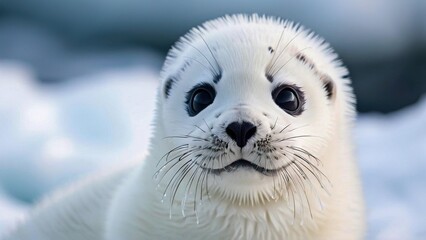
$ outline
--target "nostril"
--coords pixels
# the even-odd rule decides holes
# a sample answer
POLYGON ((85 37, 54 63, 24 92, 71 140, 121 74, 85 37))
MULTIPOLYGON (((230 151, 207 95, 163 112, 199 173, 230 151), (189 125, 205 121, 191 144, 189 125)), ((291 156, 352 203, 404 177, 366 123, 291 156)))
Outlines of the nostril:
POLYGON ((226 132, 231 139, 236 140, 237 138, 236 132, 240 132, 238 130, 233 127, 229 126, 226 128, 226 132))
POLYGON ((246 136, 247 140, 251 138, 251 137, 255 135, 257 129, 256 126, 251 126, 253 127, 250 127, 246 134, 246 136))
POLYGON ((255 135, 257 128, 252 123, 246 122, 238 123, 240 122, 233 122, 226 127, 226 132, 230 138, 234 140, 237 144, 241 148, 245 146, 250 138, 255 135))

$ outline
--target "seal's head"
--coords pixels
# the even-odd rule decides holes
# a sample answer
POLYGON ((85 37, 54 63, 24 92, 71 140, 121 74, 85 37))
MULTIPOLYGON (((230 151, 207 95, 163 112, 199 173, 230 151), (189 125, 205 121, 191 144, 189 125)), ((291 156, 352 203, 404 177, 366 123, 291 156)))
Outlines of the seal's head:
POLYGON ((277 201, 287 202, 291 205, 309 204, 312 192, 319 196, 332 185, 333 158, 339 150, 339 141, 346 141, 344 129, 353 113, 353 98, 346 70, 326 43, 312 33, 290 22, 265 17, 236 15, 207 22, 200 27, 193 29, 179 40, 169 53, 162 72, 162 84, 159 96, 158 116, 164 147, 156 171, 157 176, 166 196, 173 202, 197 201, 208 198, 239 205, 259 205, 277 201))

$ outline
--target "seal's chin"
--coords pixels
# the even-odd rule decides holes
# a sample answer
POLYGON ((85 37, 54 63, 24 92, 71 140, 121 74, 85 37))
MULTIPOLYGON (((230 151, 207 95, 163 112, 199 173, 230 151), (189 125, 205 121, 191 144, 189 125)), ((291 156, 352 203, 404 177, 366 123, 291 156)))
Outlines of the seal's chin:
POLYGON ((274 169, 267 169, 245 159, 239 159, 226 166, 222 168, 214 169, 205 169, 207 170, 211 173, 217 175, 219 175, 225 172, 230 173, 230 172, 234 172, 238 170, 253 170, 264 175, 274 175, 285 168, 286 166, 274 169))

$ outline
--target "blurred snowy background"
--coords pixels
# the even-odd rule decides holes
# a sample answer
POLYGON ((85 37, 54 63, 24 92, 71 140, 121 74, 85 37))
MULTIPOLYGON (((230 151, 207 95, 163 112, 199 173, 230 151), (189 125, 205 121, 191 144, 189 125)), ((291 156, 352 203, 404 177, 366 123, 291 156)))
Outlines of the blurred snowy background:
POLYGON ((426 0, 395 1, 381 0, 354 0, 346 1, 330 0, 310 2, 223 0, 205 2, 193 1, 76 0, 72 1, 26 0, 0 0, 0 236, 26 215, 33 204, 46 194, 80 177, 125 161, 141 158, 145 153, 153 110, 158 73, 167 50, 176 39, 190 28, 206 20, 229 13, 255 13, 279 16, 300 22, 327 39, 340 55, 350 70, 358 100, 359 115, 355 132, 355 137, 368 209, 368 239, 426 239, 426 0))

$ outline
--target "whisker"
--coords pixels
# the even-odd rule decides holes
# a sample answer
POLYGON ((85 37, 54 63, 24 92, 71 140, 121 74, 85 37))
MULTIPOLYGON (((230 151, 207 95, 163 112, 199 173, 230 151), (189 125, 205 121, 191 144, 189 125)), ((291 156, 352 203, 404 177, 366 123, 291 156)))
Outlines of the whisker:
POLYGON ((287 125, 278 132, 281 133, 291 125, 292 124, 289 124, 287 125))
MULTIPOLYGON (((278 61, 278 60, 282 54, 287 48, 290 44, 291 43, 303 32, 301 31, 299 32, 290 40, 289 41, 284 47, 277 57, 276 58, 274 62, 270 68, 271 71, 272 69, 278 61)), ((276 73, 272 73, 272 77, 273 76, 277 73, 275 72, 276 73)))
POLYGON ((209 141, 208 139, 200 137, 189 135, 178 135, 174 136, 167 136, 163 138, 166 139, 183 139, 190 138, 199 140, 208 141, 209 141))
MULTIPOLYGON (((323 209, 323 205, 321 199, 321 198, 315 186, 314 187, 311 181, 308 181, 311 192, 315 193, 312 195, 316 196, 316 198, 320 206, 321 210, 323 209)), ((299 169, 303 169, 302 168, 298 163, 299 162, 295 162, 295 164, 299 169)), ((306 169, 306 166, 302 166, 305 167, 306 169)), ((301 164, 303 165, 302 162, 301 164)))
MULTIPOLYGON (((196 173, 197 172, 200 170, 200 175, 199 173, 198 178, 195 186, 194 199, 194 204, 193 208, 194 212, 197 212, 197 201, 196 203, 197 198, 197 194, 199 186, 199 183, 201 178, 203 174, 203 169, 201 168, 201 164, 204 164, 205 159, 203 159, 200 165, 197 165, 196 173)), ((200 186, 200 200, 202 203, 202 186, 200 186)), ((191 184, 192 186, 192 183, 191 184)))
POLYGON ((162 180, 168 173, 171 169, 179 163, 186 158, 191 155, 194 150, 189 150, 184 153, 175 157, 171 160, 167 162, 160 168, 159 169, 155 174, 159 175, 158 174, 161 170, 162 172, 162 169, 170 163, 171 163, 176 159, 178 159, 179 160, 175 162, 168 168, 160 179, 159 181, 163 181, 162 180))
POLYGON ((294 128, 287 131, 286 133, 289 133, 302 128, 309 126, 308 124, 304 124, 306 125, 302 125, 294 128))
POLYGON ((274 124, 271 128, 272 131, 276 126, 278 119, 278 117, 277 117, 274 124))
POLYGON ((313 137, 317 137, 319 136, 309 135, 296 135, 298 136, 293 136, 289 137, 276 140, 276 142, 281 142, 290 140, 300 138, 306 138, 313 137))
MULTIPOLYGON (((198 172, 200 168, 199 165, 196 164, 197 160, 198 159, 194 159, 193 162, 198 166, 195 166, 196 168, 190 177, 185 187, 184 193, 184 197, 181 202, 181 207, 182 215, 185 216, 184 211, 184 210, 186 203, 187 198, 190 193, 189 191, 190 191, 192 185, 196 175, 198 172)), ((197 185, 196 188, 194 195, 194 207, 196 203, 196 201, 197 185)))
POLYGON ((203 118, 203 120, 205 124, 207 127, 207 129, 211 129, 212 128, 208 125, 207 121, 203 118))
POLYGON ((202 186, 199 185, 201 177, 203 176, 203 170, 200 166, 205 163, 204 162, 203 160, 197 168, 197 173, 199 169, 200 170, 201 170, 196 183, 195 191, 194 195, 194 199, 196 199, 197 194, 198 190, 199 186, 201 190, 200 191, 200 201, 202 201, 202 186))
MULTIPOLYGON (((296 162, 292 165, 293 166, 291 167, 296 166, 296 168, 295 172, 298 177, 299 185, 302 189, 304 193, 306 202, 307 202, 309 211, 311 218, 313 218, 310 201, 309 201, 306 190, 305 185, 306 184, 303 184, 303 180, 309 182, 310 184, 310 180, 309 179, 304 172, 303 169, 302 169, 298 166, 296 162), (302 177, 303 179, 302 181, 302 177)), ((304 209, 303 207, 302 209, 304 209)))
POLYGON ((298 152, 306 154, 308 156, 314 158, 317 163, 318 164, 322 164, 321 160, 306 150, 300 147, 294 146, 287 146, 287 148, 289 148, 293 150, 298 151, 298 152))
POLYGON ((215 67, 213 65, 205 55, 197 48, 192 44, 189 42, 187 42, 187 44, 199 52, 207 61, 211 67, 210 71, 212 72, 213 76, 217 76, 219 74, 216 71, 215 67))
MULTIPOLYGON (((291 180, 293 184, 293 185, 296 189, 298 184, 301 188, 303 184, 300 184, 300 177, 297 172, 294 168, 293 166, 294 162, 291 163, 288 169, 290 171, 291 169, 293 173, 295 174, 291 175, 291 180)), ((303 205, 302 207, 303 200, 300 191, 297 191, 297 194, 300 201, 299 202, 301 205, 301 209, 303 212, 303 205)), ((302 215, 303 217, 303 213, 302 211, 302 215)))
POLYGON ((205 133, 207 132, 197 125, 193 125, 204 133, 205 133))
POLYGON ((292 196, 293 208, 293 222, 296 218, 296 206, 294 193, 293 189, 294 190, 292 186, 294 186, 294 184, 292 178, 291 178, 289 173, 288 172, 286 167, 283 171, 285 172, 287 177, 288 183, 290 183, 288 187, 292 189, 290 192, 292 196))
POLYGON ((314 172, 317 172, 327 180, 330 185, 331 183, 327 176, 320 170, 313 165, 308 162, 310 161, 308 161, 302 157, 296 154, 295 157, 298 159, 295 159, 295 161, 299 162, 300 164, 312 174, 320 185, 322 189, 328 193, 329 194, 327 187, 324 184, 321 177, 316 173, 314 172), (314 169, 312 169, 306 165, 305 164, 305 163, 309 163, 307 164, 313 168, 314 169), (296 160, 299 159, 303 161, 300 161, 296 160))
POLYGON ((178 150, 184 149, 189 147, 189 144, 184 144, 180 145, 176 147, 169 151, 161 157, 159 161, 157 162, 156 166, 157 168, 159 164, 166 156, 166 163, 167 161, 167 160, 171 153, 172 153, 178 150))
MULTIPOLYGON (((275 47, 275 50, 271 59, 273 62, 277 51, 278 51, 278 48, 281 42, 285 29, 285 27, 283 27, 283 29, 280 35, 280 37, 275 47)), ((266 73, 269 74, 272 67, 270 64, 267 69, 266 73)))
POLYGON ((184 168, 185 168, 186 165, 191 163, 191 160, 190 159, 184 163, 183 164, 183 165, 179 167, 174 174, 167 185, 166 186, 166 187, 163 193, 163 197, 167 195, 167 192, 170 186, 170 185, 174 183, 174 179, 178 174, 182 174, 181 173, 180 171, 184 168))
MULTIPOLYGON (((211 171, 211 168, 206 169, 208 170, 204 170, 206 173, 204 178, 203 179, 201 184, 203 184, 203 182, 205 183, 205 187, 208 200, 210 200, 210 195, 208 189, 208 179, 210 175, 211 171)), ((213 167, 213 162, 211 162, 210 163, 213 167)))
POLYGON ((202 34, 199 33, 199 35, 202 40, 205 44, 213 58, 216 63, 216 65, 218 69, 217 71, 219 72, 215 75, 217 76, 221 76, 221 68, 217 60, 212 51, 210 47, 205 40, 202 35, 202 34))
POLYGON ((303 48, 303 49, 299 51, 293 56, 288 60, 276 71, 272 74, 274 76, 279 72, 281 71, 283 67, 284 67, 292 60, 302 52, 308 49, 310 49, 313 47, 307 47, 303 48))
POLYGON ((190 57, 188 56, 184 56, 184 58, 187 58, 192 60, 198 63, 206 69, 206 70, 210 71, 212 70, 205 65, 195 58, 190 57))
POLYGON ((190 159, 189 158, 188 164, 183 165, 178 171, 172 178, 172 179, 169 181, 174 183, 171 186, 171 190, 173 193, 170 197, 170 201, 172 205, 174 202, 175 197, 180 185, 192 168, 194 166, 195 162, 190 159), (179 174, 179 175, 176 174, 180 173, 179 174), (174 177, 177 176, 176 178, 174 177))
POLYGON ((303 166, 309 171, 310 171, 313 176, 317 179, 317 181, 321 183, 321 177, 315 172, 322 174, 322 171, 315 166, 311 163, 305 158, 297 154, 294 154, 295 160, 296 161, 300 163, 303 166), (309 165, 304 165, 307 164, 309 165))

